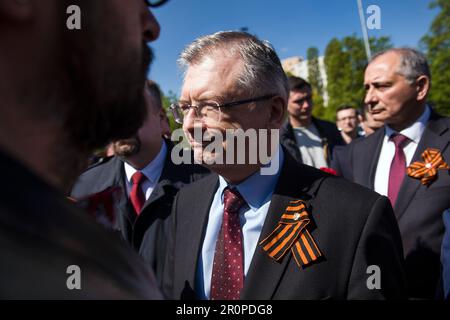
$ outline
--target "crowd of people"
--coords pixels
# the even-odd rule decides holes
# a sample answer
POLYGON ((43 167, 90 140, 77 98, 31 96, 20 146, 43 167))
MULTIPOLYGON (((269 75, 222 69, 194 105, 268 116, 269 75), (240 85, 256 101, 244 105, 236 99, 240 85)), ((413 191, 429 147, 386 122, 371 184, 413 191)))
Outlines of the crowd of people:
POLYGON ((159 6, 167 1, 76 1, 87 14, 81 31, 59 28, 69 2, 53 0, 34 7, 32 1, 0 6, 0 41, 9 49, 0 51, 0 93, 3 99, 0 121, 0 161, 6 178, 0 192, 0 238, 4 255, 0 265, 0 299, 199 299, 203 300, 336 299, 450 299, 450 119, 436 113, 426 100, 432 83, 426 57, 416 49, 396 48, 378 53, 368 62, 364 77, 365 97, 360 108, 345 104, 336 110, 336 124, 313 116, 313 88, 305 79, 286 75, 271 44, 243 31, 222 31, 194 39, 180 54, 179 64, 184 72, 180 98, 170 108, 191 148, 176 149, 158 85, 146 77, 153 55, 146 43, 157 39, 161 28, 149 8, 159 6), (74 265, 81 270, 81 289, 68 285, 68 270, 74 265), (90 157, 100 147, 109 153, 88 167, 90 157), (256 133, 255 140, 239 140, 228 132, 256 133), (248 160, 263 150, 267 151, 271 160, 248 160), (182 150, 186 162, 173 161, 176 150, 182 150), (274 172, 267 175, 263 169, 278 163, 274 172))

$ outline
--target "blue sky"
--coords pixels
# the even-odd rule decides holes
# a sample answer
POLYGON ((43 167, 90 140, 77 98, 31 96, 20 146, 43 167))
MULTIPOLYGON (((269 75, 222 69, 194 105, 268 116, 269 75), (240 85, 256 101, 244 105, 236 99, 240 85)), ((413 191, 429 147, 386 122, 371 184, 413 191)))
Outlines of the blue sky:
MULTIPOLYGON (((359 36, 362 35, 356 0, 195 0, 170 0, 165 6, 152 10, 161 25, 161 34, 159 39, 151 44, 156 56, 149 77, 158 82, 165 93, 170 90, 179 95, 182 78, 175 61, 185 46, 200 36, 223 30, 236 30, 246 26, 249 32, 271 42, 282 59, 293 56, 306 56, 307 49, 312 46, 316 46, 322 55, 329 41, 334 37, 340 38, 355 33, 359 36)), ((427 31, 438 10, 428 10, 429 0, 363 0, 363 6, 378 5, 381 10, 381 30, 369 30, 369 36, 390 36, 394 46, 404 46, 417 47, 420 39, 427 31)))

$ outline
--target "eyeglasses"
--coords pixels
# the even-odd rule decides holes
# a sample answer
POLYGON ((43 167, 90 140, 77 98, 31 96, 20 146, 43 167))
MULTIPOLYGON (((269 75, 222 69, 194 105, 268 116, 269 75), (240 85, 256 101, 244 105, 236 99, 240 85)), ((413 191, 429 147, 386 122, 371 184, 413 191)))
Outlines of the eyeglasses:
POLYGON ((210 102, 200 103, 199 105, 195 106, 180 102, 171 104, 170 108, 173 114, 175 122, 182 124, 184 118, 189 112, 192 108, 194 110, 197 117, 209 121, 219 123, 222 119, 222 109, 249 103, 261 101, 265 100, 270 99, 276 96, 275 94, 271 94, 255 98, 247 99, 228 103, 220 105, 214 102, 210 102))
POLYGON ((147 6, 154 8, 158 7, 162 5, 168 1, 169 0, 144 0, 147 6))

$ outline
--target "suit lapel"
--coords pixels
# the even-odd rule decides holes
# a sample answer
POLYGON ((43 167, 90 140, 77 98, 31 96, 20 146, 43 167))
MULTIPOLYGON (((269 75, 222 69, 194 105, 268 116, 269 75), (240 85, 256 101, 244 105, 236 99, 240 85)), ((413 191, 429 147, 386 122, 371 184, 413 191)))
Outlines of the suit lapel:
MULTIPOLYGON (((195 290, 195 279, 197 266, 208 221, 210 208, 213 198, 218 186, 218 177, 215 173, 203 179, 204 183, 200 184, 201 188, 197 189, 195 194, 193 193, 189 203, 186 207, 191 208, 190 212, 182 216, 189 216, 189 218, 184 218, 181 225, 177 228, 180 233, 180 237, 182 244, 179 253, 179 258, 176 263, 184 269, 174 275, 181 277, 174 283, 186 285, 185 280, 193 287, 188 289, 195 290)), ((183 292, 185 288, 179 288, 174 292, 183 292)))
MULTIPOLYGON (((270 300, 291 258, 290 254, 284 257, 281 263, 279 263, 269 257, 262 249, 258 244, 257 244, 247 276, 244 282, 244 287, 240 298, 246 300, 252 299, 261 300, 270 300)), ((284 210, 288 206, 290 201, 295 199, 290 197, 274 194, 272 198, 266 220, 264 223, 258 243, 270 234, 276 227, 284 210)))
MULTIPOLYGON (((296 164, 294 159, 285 152, 285 162, 278 182, 271 200, 271 203, 262 230, 258 244, 274 230, 286 208, 292 200, 303 200, 309 204, 313 203, 315 192, 320 184, 316 184, 323 176, 321 172, 306 166, 296 164), (295 180, 292 179, 292 172, 301 170, 302 174, 301 179, 295 180)), ((268 300, 272 298, 291 259, 291 254, 289 253, 282 259, 281 263, 274 260, 268 256, 259 245, 256 248, 251 264, 244 283, 244 287, 241 295, 241 299, 245 299, 268 300)))
POLYGON ((351 157, 351 164, 354 168, 354 182, 358 183, 374 190, 374 183, 378 160, 380 155, 385 131, 383 127, 361 142, 362 148, 358 148, 358 143, 353 147, 351 157))
MULTIPOLYGON (((448 146, 450 141, 450 133, 447 126, 445 126, 439 121, 440 117, 435 114, 432 114, 431 118, 425 130, 414 155, 411 162, 412 163, 416 161, 423 161, 421 154, 428 148, 434 148, 438 149, 443 153, 448 146)), ((412 178, 406 175, 399 192, 398 198, 395 205, 395 212, 398 220, 402 216, 421 185, 420 180, 412 178)))

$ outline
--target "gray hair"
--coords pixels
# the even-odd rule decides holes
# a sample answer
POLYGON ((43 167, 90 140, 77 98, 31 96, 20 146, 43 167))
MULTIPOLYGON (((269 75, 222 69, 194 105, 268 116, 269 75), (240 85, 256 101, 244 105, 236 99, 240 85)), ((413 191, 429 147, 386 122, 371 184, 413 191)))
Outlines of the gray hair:
POLYGON ((217 50, 223 50, 227 51, 231 54, 239 54, 244 63, 244 70, 238 79, 238 85, 249 91, 253 94, 260 94, 265 91, 266 92, 279 94, 287 100, 289 95, 289 89, 287 79, 278 56, 269 42, 260 40, 256 37, 245 32, 233 31, 222 31, 214 34, 201 37, 197 39, 186 47, 180 56, 178 63, 181 68, 185 70, 190 66, 200 63, 204 58, 217 52, 217 50))
POLYGON ((427 76, 431 82, 431 75, 428 63, 425 55, 417 50, 410 48, 393 48, 378 53, 372 57, 370 63, 377 59, 379 57, 385 54, 390 53, 397 53, 400 57, 400 63, 397 72, 405 77, 408 82, 412 83, 419 77, 423 75, 427 76))

